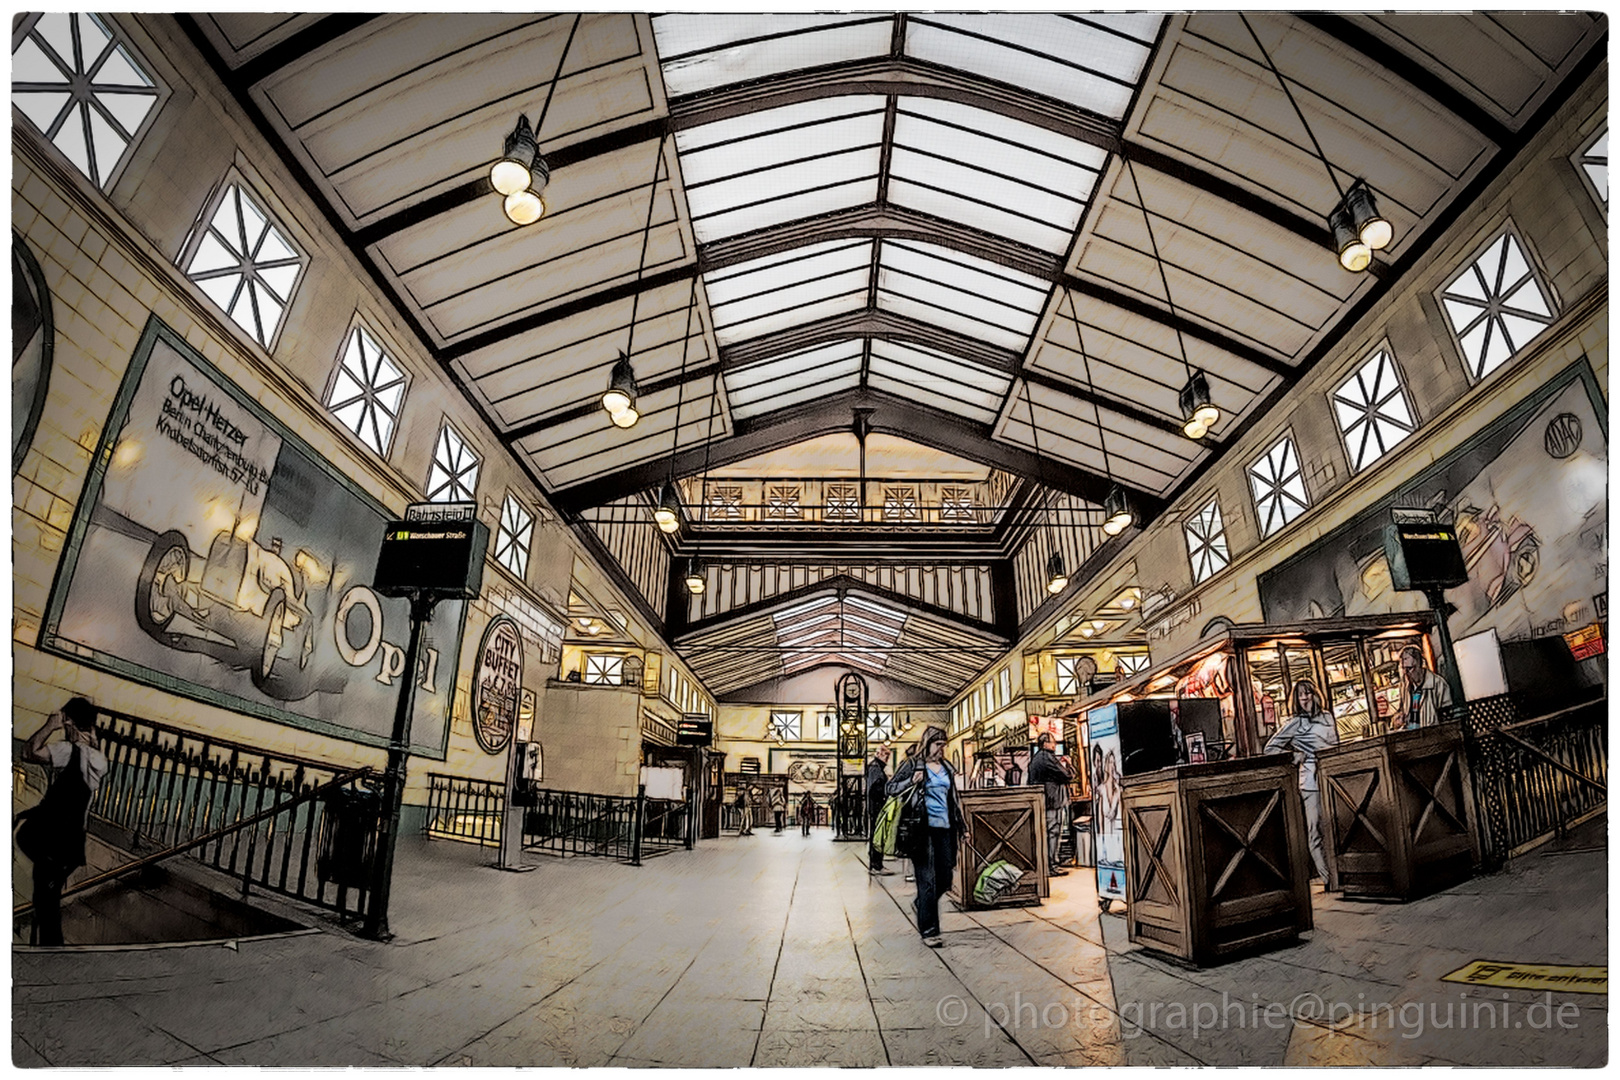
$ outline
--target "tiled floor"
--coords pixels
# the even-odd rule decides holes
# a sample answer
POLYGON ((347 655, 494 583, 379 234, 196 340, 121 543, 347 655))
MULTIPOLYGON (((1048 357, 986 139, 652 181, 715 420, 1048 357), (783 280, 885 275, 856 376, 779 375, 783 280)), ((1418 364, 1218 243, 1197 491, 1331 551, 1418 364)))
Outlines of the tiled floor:
POLYGON ((944 950, 923 948, 910 925, 911 888, 898 876, 870 879, 860 845, 834 844, 824 832, 723 838, 634 868, 590 859, 544 860, 533 873, 502 873, 481 849, 411 840, 400 852, 391 923, 398 938, 384 946, 338 931, 206 946, 100 951, 14 950, 13 1062, 20 1066, 212 1064, 267 1066, 422 1065, 683 1065, 687 1066, 1145 1064, 1601 1064, 1607 1057, 1605 996, 1491 992, 1487 1015, 1506 1026, 1445 1025, 1447 1009, 1481 998, 1439 978, 1473 959, 1606 964, 1606 848, 1590 842, 1519 860, 1510 870, 1409 905, 1367 905, 1316 895, 1316 929, 1302 945, 1212 969, 1189 971, 1128 946, 1123 918, 1099 915, 1091 880, 1081 871, 1057 880, 1043 907, 968 914, 946 907, 944 950), (1575 1019, 1540 1027, 1536 1003, 1577 1006, 1575 1019))

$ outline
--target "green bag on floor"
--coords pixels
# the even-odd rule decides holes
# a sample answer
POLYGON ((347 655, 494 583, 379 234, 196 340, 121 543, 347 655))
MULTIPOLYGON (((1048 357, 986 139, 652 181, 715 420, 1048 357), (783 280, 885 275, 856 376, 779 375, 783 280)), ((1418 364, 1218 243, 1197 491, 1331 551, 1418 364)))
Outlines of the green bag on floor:
POLYGON ((1025 873, 1005 860, 997 860, 986 865, 979 875, 974 890, 974 900, 981 904, 993 904, 1009 889, 1018 884, 1025 873))
POLYGON ((899 823, 903 801, 899 795, 886 799, 873 825, 871 840, 872 847, 888 858, 898 855, 899 823))

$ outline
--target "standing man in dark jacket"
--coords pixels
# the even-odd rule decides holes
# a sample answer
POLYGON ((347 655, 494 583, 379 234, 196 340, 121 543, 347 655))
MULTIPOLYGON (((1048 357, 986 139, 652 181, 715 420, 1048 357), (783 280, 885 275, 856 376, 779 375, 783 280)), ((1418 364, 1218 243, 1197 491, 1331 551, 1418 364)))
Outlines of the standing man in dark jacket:
POLYGON ((1031 756, 1028 772, 1028 783, 1044 785, 1046 802, 1045 814, 1048 838, 1049 872, 1050 876, 1066 876, 1066 871, 1058 868, 1057 860, 1064 822, 1068 811, 1068 785, 1074 778, 1072 770, 1065 766, 1054 754, 1055 738, 1049 731, 1039 735, 1036 752, 1031 756))
MULTIPOLYGON (((867 830, 870 838, 875 830, 876 821, 887 797, 885 791, 888 779, 887 764, 891 752, 888 745, 879 747, 873 758, 867 763, 865 774, 867 812, 867 830)), ((885 869, 883 853, 869 840, 869 874, 876 876, 890 876, 893 872, 885 869)))

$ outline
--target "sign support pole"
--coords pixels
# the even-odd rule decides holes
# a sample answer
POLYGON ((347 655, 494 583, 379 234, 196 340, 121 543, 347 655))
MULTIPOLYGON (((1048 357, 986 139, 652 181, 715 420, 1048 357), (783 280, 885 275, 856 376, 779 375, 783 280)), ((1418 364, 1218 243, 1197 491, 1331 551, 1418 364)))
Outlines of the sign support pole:
POLYGON ((404 680, 400 690, 390 742, 383 788, 383 797, 363 936, 387 942, 393 936, 388 925, 388 910, 391 888, 391 879, 410 749, 409 742, 420 653, 426 623, 430 620, 438 597, 425 590, 411 590, 411 630, 403 667, 404 680))
POLYGON ((1444 596, 1444 589, 1440 587, 1431 587, 1423 591, 1433 612, 1440 646, 1441 660, 1445 669, 1443 675, 1449 685, 1453 704, 1459 706, 1465 701, 1453 640, 1449 629, 1448 616, 1449 605, 1444 596))

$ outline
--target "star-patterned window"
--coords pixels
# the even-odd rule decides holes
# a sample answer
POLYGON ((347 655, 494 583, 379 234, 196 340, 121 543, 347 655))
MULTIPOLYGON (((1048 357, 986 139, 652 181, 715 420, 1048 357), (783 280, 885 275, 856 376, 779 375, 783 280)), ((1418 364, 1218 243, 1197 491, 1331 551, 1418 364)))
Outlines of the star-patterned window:
POLYGON ((1228 566, 1230 554, 1218 501, 1213 499, 1208 505, 1191 516, 1183 526, 1195 583, 1201 583, 1228 566))
POLYGON ((883 515, 885 520, 896 522, 915 522, 919 520, 918 498, 916 488, 911 486, 884 487, 884 502, 883 515))
POLYGON ((1547 290, 1528 261, 1520 241, 1510 226, 1486 245, 1480 254, 1438 293, 1470 378, 1477 381, 1508 361, 1554 319, 1554 314, 1547 290))
POLYGON ((183 263, 185 274, 263 348, 270 349, 305 268, 306 259, 293 244, 285 230, 264 211, 257 200, 239 180, 226 183, 201 220, 208 222, 195 234, 183 263))
POLYGON ((1399 369, 1387 347, 1380 347, 1333 393, 1331 401, 1336 420, 1344 440, 1352 472, 1357 472, 1372 464, 1416 430, 1416 425, 1404 388, 1399 369))
POLYGON ((774 520, 801 520, 800 485, 767 484, 767 493, 766 518, 774 520))
POLYGON ((972 522, 976 520, 975 504, 972 489, 967 487, 944 486, 941 490, 940 516, 942 521, 961 522, 972 522))
POLYGON ((770 724, 772 732, 772 737, 785 741, 799 741, 801 736, 802 712, 794 711, 772 711, 770 715, 770 724))
POLYGON ((622 685, 624 680, 624 657, 615 655, 586 654, 583 678, 584 683, 594 685, 622 685))
POLYGON ((50 142, 100 189, 108 190, 130 145, 142 134, 164 92, 110 21, 93 13, 53 13, 40 14, 22 35, 13 39, 13 101, 19 110, 50 142))
POLYGON ((823 515, 825 521, 859 522, 862 516, 858 489, 855 485, 845 484, 830 484, 825 487, 823 515))
POLYGON ((1607 128, 1605 123, 1571 158, 1580 172, 1595 200, 1606 210, 1607 204, 1607 128))
POLYGON ((341 423, 377 454, 386 458, 402 407, 407 384, 404 374, 365 328, 357 323, 349 335, 327 398, 327 407, 341 423))
POLYGON ((876 743, 892 741, 895 737, 895 714, 891 711, 868 710, 867 738, 870 743, 876 743))
POLYGON ((427 501, 432 502, 474 502, 481 461, 451 424, 446 420, 437 441, 426 487, 427 501))
POLYGON ((1309 507, 1310 501, 1304 482, 1299 457, 1291 435, 1283 435, 1260 459, 1249 466, 1248 477, 1254 500, 1262 538, 1269 537, 1295 519, 1309 507))
POLYGON ((1060 656, 1055 659, 1058 685, 1058 694, 1066 696, 1078 695, 1084 691, 1077 668, 1081 658, 1060 656))
POLYGON ((533 514, 517 499, 508 492, 503 504, 495 541, 495 559, 519 578, 525 578, 532 540, 534 524, 533 514))
POLYGON ((742 506, 743 492, 741 485, 714 484, 710 486, 707 505, 704 514, 705 520, 733 521, 741 520, 743 516, 742 506))
POLYGON ((1150 657, 1147 653, 1121 653, 1116 655, 1118 671, 1121 677, 1126 677, 1146 671, 1149 667, 1150 657))

